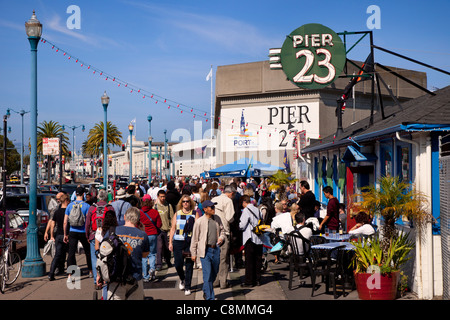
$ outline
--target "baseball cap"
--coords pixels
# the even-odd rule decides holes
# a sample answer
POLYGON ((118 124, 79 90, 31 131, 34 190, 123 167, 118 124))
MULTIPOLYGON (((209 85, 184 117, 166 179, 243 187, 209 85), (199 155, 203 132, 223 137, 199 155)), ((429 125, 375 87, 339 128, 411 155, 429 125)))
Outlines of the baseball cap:
POLYGON ((149 194, 145 194, 142 199, 144 201, 151 200, 151 196, 149 194))
POLYGON ((202 205, 203 208, 210 207, 214 207, 212 206, 217 205, 217 202, 213 202, 209 200, 207 200, 203 202, 202 205))

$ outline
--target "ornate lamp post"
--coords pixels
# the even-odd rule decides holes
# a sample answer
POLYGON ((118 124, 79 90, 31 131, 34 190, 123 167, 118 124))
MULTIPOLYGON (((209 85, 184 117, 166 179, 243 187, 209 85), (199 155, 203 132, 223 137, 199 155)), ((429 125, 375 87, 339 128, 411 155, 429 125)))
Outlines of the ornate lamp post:
POLYGON ((34 10, 31 18, 25 24, 26 31, 31 49, 31 80, 30 123, 30 130, 31 134, 30 141, 31 146, 30 159, 30 177, 29 208, 29 218, 27 230, 27 254, 23 264, 22 274, 23 278, 38 277, 45 275, 46 265, 41 256, 38 245, 37 210, 37 112, 37 48, 42 32, 42 25, 37 19, 34 10))
POLYGON ((11 111, 21 115, 21 121, 22 125, 21 132, 21 154, 20 152, 21 157, 21 161, 20 168, 21 166, 20 173, 21 171, 20 178, 20 183, 23 184, 23 162, 24 142, 24 123, 23 116, 27 113, 31 112, 22 110, 18 112, 13 109, 9 108, 7 110, 6 116, 9 118, 11 114, 11 111))
POLYGON ((164 133, 164 152, 165 168, 164 172, 166 172, 166 180, 169 181, 169 178, 170 174, 168 170, 169 170, 169 166, 166 164, 168 164, 167 159, 168 161, 167 154, 167 143, 168 141, 166 137, 167 131, 165 128, 164 133))
POLYGON ((107 164, 108 166, 107 151, 107 145, 108 147, 107 140, 107 109, 109 104, 110 98, 106 95, 106 90, 101 98, 101 100, 104 111, 104 118, 103 139, 103 182, 105 190, 107 190, 108 179, 107 164))
MULTIPOLYGON (((85 130, 85 125, 81 125, 77 126, 66 126, 71 129, 72 129, 73 133, 72 134, 72 153, 71 162, 75 163, 75 146, 74 133, 77 128, 81 127, 83 133, 85 130)), ((65 129, 66 125, 64 123, 62 126, 62 130, 65 131, 65 129)), ((76 173, 74 176, 74 180, 76 177, 76 173)), ((62 139, 61 142, 62 144, 62 139)))
POLYGON ((149 138, 148 136, 149 142, 149 161, 148 159, 149 164, 148 179, 148 183, 151 183, 152 173, 152 165, 151 167, 152 161, 152 150, 151 152, 152 144, 151 129, 151 125, 152 117, 150 114, 147 118, 147 119, 149 123, 149 138))
POLYGON ((132 135, 134 127, 132 123, 130 123, 128 127, 130 135, 130 154, 129 171, 129 183, 133 182, 132 181, 132 135))

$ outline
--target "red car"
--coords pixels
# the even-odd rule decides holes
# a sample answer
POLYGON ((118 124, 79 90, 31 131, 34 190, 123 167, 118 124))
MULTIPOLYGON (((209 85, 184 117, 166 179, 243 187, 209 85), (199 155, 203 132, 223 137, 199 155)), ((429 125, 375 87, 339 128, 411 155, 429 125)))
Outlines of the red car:
MULTIPOLYGON (((26 230, 27 224, 21 216, 15 211, 7 211, 6 220, 6 237, 16 239, 22 241, 20 242, 14 243, 16 251, 26 250, 26 243, 27 235, 26 230)), ((3 232, 2 226, 0 224, 0 245, 2 244, 3 232)), ((0 211, 0 215, 4 215, 2 211, 0 211)))

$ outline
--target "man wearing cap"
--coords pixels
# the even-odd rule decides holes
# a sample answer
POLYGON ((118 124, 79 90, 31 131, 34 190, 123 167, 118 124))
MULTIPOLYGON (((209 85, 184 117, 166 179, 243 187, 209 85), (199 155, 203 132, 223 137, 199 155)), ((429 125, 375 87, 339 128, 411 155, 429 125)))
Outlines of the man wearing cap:
POLYGON ((111 205, 114 208, 119 226, 124 225, 125 223, 125 218, 124 220, 125 213, 131 206, 132 205, 128 202, 123 200, 126 196, 126 191, 122 188, 117 191, 116 196, 116 201, 112 202, 111 205))
MULTIPOLYGON (((64 242, 69 244, 68 249, 67 267, 74 265, 76 266, 76 259, 75 255, 78 247, 78 242, 80 241, 83 247, 86 257, 86 261, 88 268, 90 277, 93 277, 92 270, 92 266, 90 252, 90 246, 88 240, 86 236, 85 225, 79 226, 70 226, 70 228, 67 228, 69 224, 69 216, 71 211, 74 204, 81 204, 81 211, 85 218, 85 220, 90 207, 91 206, 83 201, 85 192, 85 188, 79 185, 76 190, 76 200, 72 201, 67 207, 65 211, 64 224, 64 242), (69 230, 69 233, 66 231, 69 230)), ((68 282, 72 281, 69 273, 68 282)))
POLYGON ((217 203, 207 200, 202 203, 205 214, 195 222, 192 236, 190 249, 191 253, 191 259, 195 263, 197 256, 200 257, 202 266, 203 280, 203 296, 205 300, 214 300, 215 298, 213 284, 218 274, 220 261, 220 247, 224 242, 226 238, 222 222, 219 216, 215 215, 215 206, 217 203))

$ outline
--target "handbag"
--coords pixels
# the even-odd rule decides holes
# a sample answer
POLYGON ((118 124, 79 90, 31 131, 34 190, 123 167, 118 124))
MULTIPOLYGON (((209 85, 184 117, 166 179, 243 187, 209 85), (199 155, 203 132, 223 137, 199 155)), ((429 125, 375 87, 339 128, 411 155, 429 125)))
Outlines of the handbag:
POLYGON ((51 239, 50 239, 44 247, 43 251, 43 255, 50 255, 52 257, 56 256, 55 255, 56 250, 55 241, 51 239))
POLYGON ((190 248, 191 240, 191 234, 193 230, 193 226, 195 222, 195 219, 191 216, 188 220, 184 228, 183 233, 185 239, 182 251, 182 254, 183 258, 190 258, 191 256, 190 248))
POLYGON ((142 210, 143 214, 144 213, 154 226, 156 228, 158 236, 161 232, 161 230, 157 227, 155 222, 153 220, 146 212, 142 210))
POLYGON ((247 208, 257 220, 258 221, 256 226, 253 226, 250 222, 250 224, 252 227, 252 232, 259 236, 263 234, 264 232, 269 226, 263 224, 261 217, 258 218, 254 212, 248 208, 247 208))

